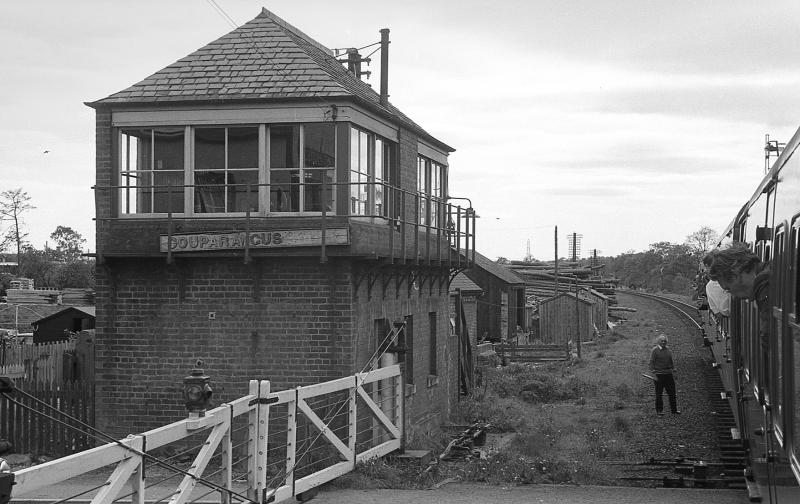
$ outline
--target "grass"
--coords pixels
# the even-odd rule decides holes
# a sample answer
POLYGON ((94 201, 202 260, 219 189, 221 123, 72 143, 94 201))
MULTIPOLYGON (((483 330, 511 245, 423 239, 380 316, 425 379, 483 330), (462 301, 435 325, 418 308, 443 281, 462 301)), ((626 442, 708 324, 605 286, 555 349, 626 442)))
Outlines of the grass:
POLYGON ((422 468, 396 467, 385 461, 374 461, 345 477, 343 485, 361 488, 426 488, 448 478, 493 484, 561 483, 582 484, 617 484, 618 467, 607 462, 615 460, 640 460, 641 454, 635 452, 639 437, 653 435, 637 429, 651 395, 649 384, 640 376, 657 328, 652 322, 634 320, 620 326, 583 349, 583 358, 569 362, 535 365, 511 365, 500 368, 485 366, 479 368, 480 383, 471 396, 460 399, 457 423, 485 422, 490 424, 493 432, 505 434, 512 439, 502 448, 484 451, 484 456, 457 462, 441 463, 422 468))

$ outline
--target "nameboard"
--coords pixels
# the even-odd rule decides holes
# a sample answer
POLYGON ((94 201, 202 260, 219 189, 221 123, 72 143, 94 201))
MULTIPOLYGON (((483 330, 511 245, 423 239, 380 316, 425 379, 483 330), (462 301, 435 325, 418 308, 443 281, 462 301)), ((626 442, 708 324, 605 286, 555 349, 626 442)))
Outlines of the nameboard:
MULTIPOLYGON (((243 231, 186 234, 160 235, 160 252, 191 252, 244 249, 248 234, 243 231)), ((318 246, 322 246, 322 229, 294 229, 293 230, 249 231, 249 249, 318 246)), ((349 245, 348 229, 344 228, 325 229, 325 245, 349 245)))

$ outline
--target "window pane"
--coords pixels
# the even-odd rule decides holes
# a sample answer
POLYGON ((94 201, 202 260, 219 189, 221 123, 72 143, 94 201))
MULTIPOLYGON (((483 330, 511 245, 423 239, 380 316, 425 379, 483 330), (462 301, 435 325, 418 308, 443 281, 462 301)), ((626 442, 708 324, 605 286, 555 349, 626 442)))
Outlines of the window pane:
POLYGON ((137 202, 136 209, 136 213, 153 213, 152 202, 153 181, 152 177, 153 173, 152 171, 144 171, 138 172, 139 188, 135 193, 137 202))
POLYGON ((316 169, 305 171, 305 194, 304 211, 311 211, 322 212, 324 203, 326 212, 331 212, 333 208, 333 186, 334 170, 323 170, 316 169), (323 179, 324 177, 325 190, 323 196, 323 179))
POLYGON ((360 171, 359 144, 359 132, 355 129, 351 129, 350 162, 350 170, 356 172, 360 171))
POLYGON ((228 128, 228 169, 245 168, 258 168, 259 136, 257 127, 228 128))
POLYGON ((270 129, 270 164, 271 168, 299 168, 299 126, 272 126, 270 129))
POLYGON ((154 199, 153 212, 158 213, 166 213, 170 211, 174 213, 184 213, 183 172, 171 171, 158 172, 154 172, 154 190, 153 188, 154 199))
POLYGON ((252 212, 258 212, 258 170, 237 170, 228 172, 228 211, 233 212, 245 212, 249 209, 252 212))
POLYGON ((195 170, 220 169, 225 169, 225 128, 199 128, 195 130, 195 170))
POLYGON ((225 211, 225 172, 221 170, 216 171, 204 171, 195 173, 195 207, 194 211, 200 213, 217 213, 225 211))
POLYGON ((276 170, 271 172, 270 193, 270 211, 275 212, 299 212, 299 190, 298 186, 299 176, 299 170, 276 170))
POLYGON ((120 193, 121 213, 126 214, 137 213, 137 175, 134 173, 122 173, 120 180, 120 193))
POLYGON ((330 123, 325 124, 311 124, 304 127, 305 136, 304 141, 304 145, 305 167, 335 167, 335 132, 334 125, 330 123))
POLYGON ((151 139, 152 130, 148 129, 136 129, 132 130, 123 130, 121 151, 122 155, 121 164, 121 171, 127 171, 146 170, 150 169, 151 139))
POLYGON ((375 146, 375 164, 374 175, 376 182, 381 181, 385 179, 384 172, 384 143, 381 139, 376 139, 375 146))
MULTIPOLYGON (((161 128, 154 130, 154 146, 153 153, 155 170, 178 170, 183 172, 184 168, 184 128, 161 128)), ((181 180, 181 187, 184 182, 181 180)))

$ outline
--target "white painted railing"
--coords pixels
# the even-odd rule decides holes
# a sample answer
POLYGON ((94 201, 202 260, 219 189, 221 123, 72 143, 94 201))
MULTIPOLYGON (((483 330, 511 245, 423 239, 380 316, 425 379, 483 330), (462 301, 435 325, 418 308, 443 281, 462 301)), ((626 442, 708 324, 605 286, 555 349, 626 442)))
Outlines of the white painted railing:
POLYGON ((201 434, 204 438, 193 452, 194 460, 189 466, 169 470, 184 477, 169 495, 169 504, 192 502, 201 486, 219 495, 219 503, 252 502, 261 503, 287 500, 353 470, 358 462, 385 455, 401 447, 402 433, 402 383, 398 364, 327 382, 272 393, 268 380, 250 381, 250 394, 211 410, 204 417, 186 419, 112 443, 15 472, 14 499, 105 467, 113 469, 103 484, 94 490, 92 504, 111 503, 124 494, 130 494, 131 502, 141 504, 152 498, 145 480, 145 464, 156 461, 153 452, 171 445, 194 443, 201 434), (238 461, 234 461, 236 437, 245 438, 241 448, 247 453, 238 461), (237 469, 246 474, 246 486, 233 480, 237 469), (214 475, 204 475, 212 461, 217 470, 214 475), (248 434, 237 435, 246 428, 248 434))

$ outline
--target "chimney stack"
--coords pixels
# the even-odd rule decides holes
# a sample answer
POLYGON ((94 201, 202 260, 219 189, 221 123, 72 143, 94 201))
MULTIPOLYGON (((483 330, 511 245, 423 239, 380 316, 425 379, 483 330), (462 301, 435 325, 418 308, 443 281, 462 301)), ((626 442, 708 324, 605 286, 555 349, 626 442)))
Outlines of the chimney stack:
POLYGON ((388 103, 388 65, 389 31, 388 27, 380 30, 381 38, 380 46, 381 54, 381 65, 380 88, 380 104, 386 106, 388 103))

